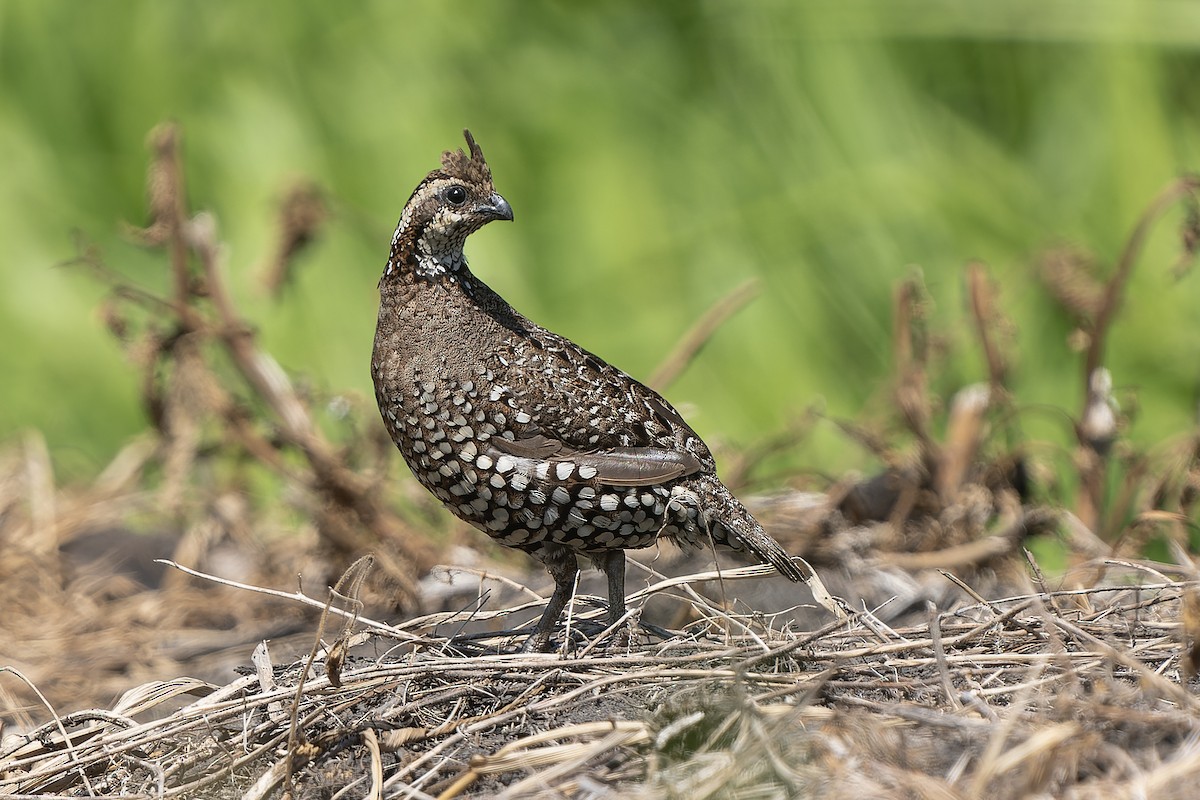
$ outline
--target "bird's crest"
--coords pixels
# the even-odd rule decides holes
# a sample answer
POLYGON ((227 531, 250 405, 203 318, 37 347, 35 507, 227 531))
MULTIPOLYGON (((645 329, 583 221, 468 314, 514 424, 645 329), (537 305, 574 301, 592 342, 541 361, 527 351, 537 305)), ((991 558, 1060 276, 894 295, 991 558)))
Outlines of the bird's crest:
POLYGON ((443 170, 448 176, 458 178, 471 183, 491 184, 492 176, 481 149, 474 139, 469 130, 464 130, 464 135, 470 151, 469 157, 462 149, 443 152, 442 161, 443 170))

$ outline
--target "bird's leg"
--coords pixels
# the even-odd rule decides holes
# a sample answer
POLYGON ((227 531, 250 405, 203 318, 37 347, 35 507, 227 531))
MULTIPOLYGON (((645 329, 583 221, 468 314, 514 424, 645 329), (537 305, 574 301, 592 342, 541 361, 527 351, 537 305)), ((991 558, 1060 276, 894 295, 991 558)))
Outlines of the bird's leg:
MULTIPOLYGON (((626 611, 625 602, 625 551, 621 549, 609 550, 605 555, 602 568, 606 574, 608 583, 609 608, 608 623, 610 627, 614 625, 624 617, 626 611)), ((625 627, 614 633, 616 644, 621 645, 628 642, 628 628, 625 627)))
POLYGON ((579 569, 574 552, 564 547, 542 554, 542 559, 555 582, 555 589, 537 625, 535 634, 525 643, 525 651, 546 652, 551 651, 550 638, 556 625, 573 592, 579 569))

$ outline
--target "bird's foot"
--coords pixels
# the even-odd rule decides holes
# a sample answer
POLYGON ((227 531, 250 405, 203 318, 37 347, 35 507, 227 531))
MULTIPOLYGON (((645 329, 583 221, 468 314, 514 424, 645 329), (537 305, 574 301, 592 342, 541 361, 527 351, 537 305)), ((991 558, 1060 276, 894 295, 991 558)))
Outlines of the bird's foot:
MULTIPOLYGON (((596 649, 607 650, 628 648, 632 640, 631 623, 627 622, 619 626, 608 635, 603 636, 612 626, 602 621, 580 620, 571 625, 565 632, 570 634, 570 640, 567 646, 568 652, 576 652, 587 649, 596 649), (602 636, 605 640, 596 642, 602 636)), ((521 653, 553 652, 561 648, 561 640, 556 643, 553 631, 537 631, 526 639, 520 648, 521 653)))
POLYGON ((539 630, 527 638, 520 648, 519 652, 524 653, 540 653, 551 652, 555 649, 552 643, 552 631, 541 631, 539 630))

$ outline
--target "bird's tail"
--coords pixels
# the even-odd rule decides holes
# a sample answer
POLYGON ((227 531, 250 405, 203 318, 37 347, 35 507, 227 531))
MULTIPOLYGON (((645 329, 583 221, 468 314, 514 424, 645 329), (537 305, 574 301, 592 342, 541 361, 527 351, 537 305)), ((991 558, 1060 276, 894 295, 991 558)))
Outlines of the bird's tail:
POLYGON ((778 541, 770 536, 751 514, 717 478, 705 474, 697 487, 703 496, 701 503, 709 522, 709 529, 715 544, 740 552, 749 552, 764 562, 772 565, 783 575, 793 581, 810 583, 814 575, 807 563, 800 559, 793 559, 778 541))

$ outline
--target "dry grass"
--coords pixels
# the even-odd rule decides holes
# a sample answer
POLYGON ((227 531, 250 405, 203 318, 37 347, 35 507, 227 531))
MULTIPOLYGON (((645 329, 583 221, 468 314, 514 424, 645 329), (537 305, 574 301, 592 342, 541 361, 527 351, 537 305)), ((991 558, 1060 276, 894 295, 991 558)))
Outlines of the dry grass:
MULTIPOLYGON (((110 710, 70 713, 7 740, 0 756, 0 791, 16 796, 195 797, 266 797, 286 786, 293 797, 1000 797, 1190 797, 1185 778, 1200 774, 1200 702, 1183 676, 1185 652, 1180 616, 1184 597, 1198 590, 1195 582, 1134 583, 1138 571, 1114 564, 1109 587, 1032 594, 964 605, 895 630, 865 612, 810 633, 764 626, 765 619, 731 615, 697 601, 702 621, 665 636, 644 634, 620 650, 580 636, 572 652, 536 656, 511 651, 516 630, 456 640, 430 632, 479 613, 437 614, 395 627, 359 619, 307 658, 271 668, 266 651, 257 653, 258 671, 222 686, 186 678, 151 682, 128 691, 110 710)), ((683 585, 677 579, 660 581, 630 600, 635 603, 683 585)), ((724 573, 728 582, 764 574, 753 566, 724 573)), ((530 608, 489 611, 487 616, 516 617, 530 608)))

